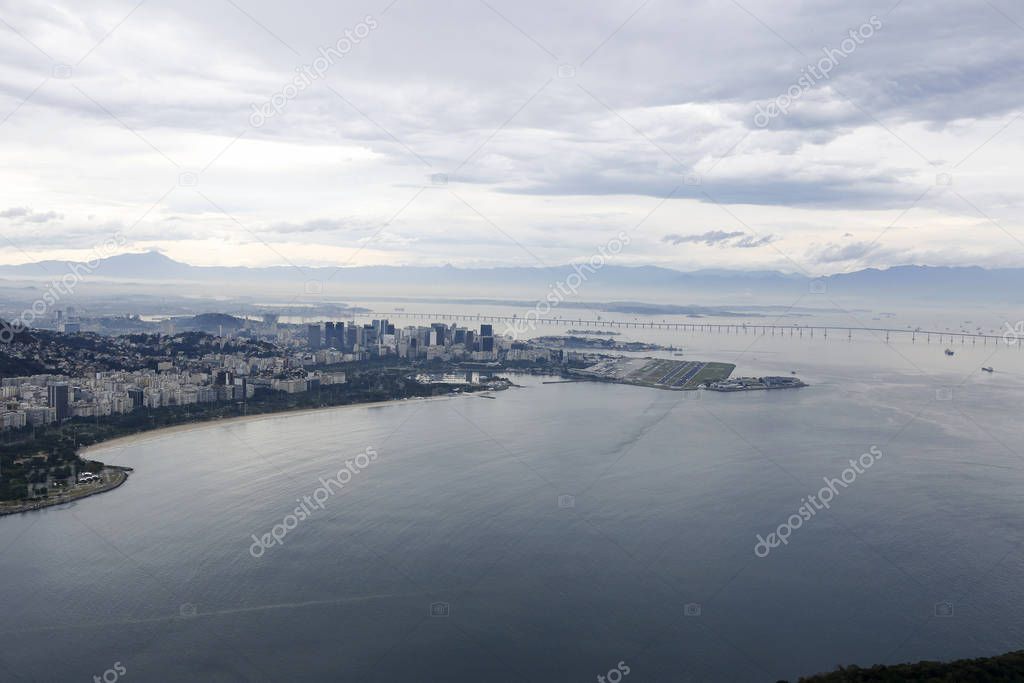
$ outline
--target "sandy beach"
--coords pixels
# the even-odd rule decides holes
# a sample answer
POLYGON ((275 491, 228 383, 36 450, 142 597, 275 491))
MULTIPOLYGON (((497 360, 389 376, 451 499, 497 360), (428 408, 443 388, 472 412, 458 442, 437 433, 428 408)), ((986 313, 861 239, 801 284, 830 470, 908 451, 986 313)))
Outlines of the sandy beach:
POLYGON ((85 457, 114 448, 121 450, 130 446, 166 438, 179 433, 211 428, 231 424, 236 424, 254 421, 279 419, 306 414, 392 406, 409 405, 425 401, 450 400, 475 394, 458 394, 380 401, 286 411, 273 412, 196 422, 150 430, 108 440, 80 449, 79 455, 85 457))

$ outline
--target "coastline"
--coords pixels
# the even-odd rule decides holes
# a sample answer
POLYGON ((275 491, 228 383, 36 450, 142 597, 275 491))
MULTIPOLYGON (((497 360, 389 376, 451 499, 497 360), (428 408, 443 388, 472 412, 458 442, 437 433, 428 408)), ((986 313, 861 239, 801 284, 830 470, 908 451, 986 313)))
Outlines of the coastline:
MULTIPOLYGON (((83 448, 78 453, 79 457, 84 457, 92 453, 118 447, 123 448, 165 438, 174 434, 218 426, 261 420, 268 420, 330 411, 393 406, 427 401, 452 400, 462 396, 474 396, 475 392, 471 394, 462 393, 368 402, 280 411, 200 421, 139 432, 96 443, 83 448)), ((102 486, 73 495, 50 500, 25 503, 5 509, 4 505, 0 504, 0 517, 31 512, 67 504, 114 490, 126 483, 133 468, 115 465, 105 464, 104 472, 111 472, 112 480, 102 486)))
POLYGON ((177 433, 186 432, 222 425, 240 424, 253 421, 277 419, 294 416, 340 410, 391 406, 446 399, 450 400, 460 396, 467 396, 473 394, 448 394, 444 395, 347 404, 341 405, 278 411, 200 421, 148 430, 95 443, 81 449, 78 454, 83 457, 91 453, 118 446, 122 448, 163 438, 177 433))
POLYGON ((13 506, 0 505, 0 517, 5 516, 25 513, 76 502, 80 500, 114 490, 126 483, 132 468, 119 466, 105 466, 102 474, 111 477, 109 481, 98 487, 53 499, 44 501, 36 501, 13 506))

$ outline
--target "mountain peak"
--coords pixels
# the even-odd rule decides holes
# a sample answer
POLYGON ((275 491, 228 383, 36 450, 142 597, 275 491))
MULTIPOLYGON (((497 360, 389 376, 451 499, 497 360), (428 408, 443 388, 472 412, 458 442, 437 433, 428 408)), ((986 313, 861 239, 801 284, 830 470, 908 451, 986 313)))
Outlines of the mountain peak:
POLYGON ((166 278, 186 277, 191 270, 193 266, 174 260, 156 249, 142 252, 129 252, 109 257, 101 260, 96 269, 99 275, 110 277, 125 277, 132 278, 143 277, 166 278))
POLYGON ((144 252, 129 252, 120 254, 103 259, 104 262, 128 262, 136 264, 145 263, 171 263, 183 265, 156 249, 152 249, 144 252))

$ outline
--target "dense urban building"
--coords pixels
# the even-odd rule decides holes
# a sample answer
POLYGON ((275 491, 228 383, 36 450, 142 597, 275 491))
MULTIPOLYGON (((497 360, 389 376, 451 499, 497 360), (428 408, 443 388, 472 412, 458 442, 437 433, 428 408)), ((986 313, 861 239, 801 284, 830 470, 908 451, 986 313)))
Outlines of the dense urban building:
MULTIPOLYGON (((292 394, 347 382, 345 372, 331 371, 330 366, 391 358, 407 361, 464 361, 490 363, 500 360, 519 361, 561 361, 562 353, 493 336, 493 326, 481 324, 479 332, 455 324, 437 323, 399 328, 384 318, 365 324, 338 321, 297 326, 282 326, 276 316, 267 315, 252 327, 234 331, 235 338, 249 337, 274 339, 273 354, 258 357, 249 352, 179 352, 165 359, 157 359, 146 368, 66 374, 51 373, 0 378, 0 431, 63 422, 72 418, 97 418, 141 409, 251 399, 258 387, 292 394)), ((104 345, 113 359, 125 357, 131 348, 122 337, 111 337, 104 345)), ((208 337, 202 350, 224 348, 226 338, 208 337)))

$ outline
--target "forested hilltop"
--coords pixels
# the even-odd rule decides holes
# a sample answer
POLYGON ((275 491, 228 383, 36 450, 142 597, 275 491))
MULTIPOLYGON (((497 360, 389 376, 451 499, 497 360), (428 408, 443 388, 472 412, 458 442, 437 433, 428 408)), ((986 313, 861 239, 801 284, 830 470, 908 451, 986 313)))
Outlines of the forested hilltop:
POLYGON ((1018 683, 1024 680, 1024 649, 994 657, 958 660, 947 663, 924 661, 913 664, 881 665, 865 668, 856 666, 842 667, 834 672, 799 678, 799 683, 879 683, 890 682, 971 683, 1013 682, 1018 683))

